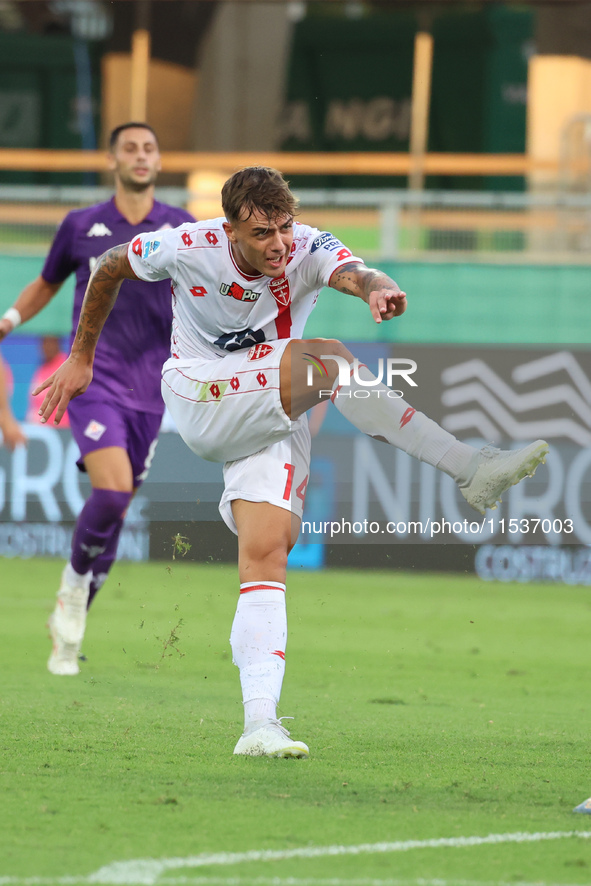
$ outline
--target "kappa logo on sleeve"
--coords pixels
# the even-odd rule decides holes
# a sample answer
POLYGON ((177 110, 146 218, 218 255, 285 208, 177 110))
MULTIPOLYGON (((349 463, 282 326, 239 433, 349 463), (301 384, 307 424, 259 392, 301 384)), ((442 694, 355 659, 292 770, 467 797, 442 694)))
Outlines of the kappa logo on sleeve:
POLYGON ((96 442, 102 437, 106 430, 106 426, 103 424, 95 420, 91 420, 87 426, 84 432, 84 436, 88 437, 96 442))
POLYGON ((263 343, 265 344, 258 344, 251 348, 248 353, 247 357, 248 361, 253 361, 261 359, 265 357, 269 354, 275 349, 269 344, 263 343))

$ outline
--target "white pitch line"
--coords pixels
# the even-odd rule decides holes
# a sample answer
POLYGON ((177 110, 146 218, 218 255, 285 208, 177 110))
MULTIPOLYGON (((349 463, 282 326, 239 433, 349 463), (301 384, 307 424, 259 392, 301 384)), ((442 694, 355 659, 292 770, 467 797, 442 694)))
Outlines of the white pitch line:
POLYGON ((430 848, 460 848, 490 844, 538 842, 576 837, 587 839, 591 837, 591 830, 562 832, 528 833, 524 832, 464 837, 387 842, 347 846, 339 845, 320 847, 304 847, 287 850, 255 850, 238 853, 205 853, 184 858, 142 859, 111 863, 85 878, 87 883, 109 886, 155 886, 157 880, 166 871, 184 868, 240 864, 255 861, 261 862, 280 861, 297 858, 313 858, 398 852, 430 848))
MULTIPOLYGON (((256 850, 238 853, 206 853, 185 858, 139 859, 112 863, 87 876, 39 877, 0 877, 0 886, 100 886, 154 886, 161 875, 170 870, 226 865, 233 865, 254 861, 281 861, 296 858, 315 858, 397 852, 433 848, 460 848, 508 843, 532 843, 574 838, 591 839, 591 831, 569 831, 565 832, 543 832, 531 833, 523 832, 478 836, 386 842, 348 846, 303 847, 289 850, 256 850)), ((254 882, 245 878, 176 878, 169 878, 161 882, 160 886, 172 886, 183 883, 198 886, 221 884, 225 886, 240 886, 241 882, 254 882)), ((457 882, 438 880, 416 880, 407 882, 417 886, 457 886, 457 882)), ((288 886, 305 882, 272 877, 268 886, 288 886)), ((317 883, 329 886, 344 886, 348 881, 309 880, 309 884, 317 883)), ((349 881, 359 886, 381 886, 380 881, 365 880, 361 881, 349 881)), ((391 886, 401 886, 402 881, 388 881, 391 886)), ((477 886, 489 886, 480 882, 477 886)), ((505 886, 499 882, 493 886, 505 886)))

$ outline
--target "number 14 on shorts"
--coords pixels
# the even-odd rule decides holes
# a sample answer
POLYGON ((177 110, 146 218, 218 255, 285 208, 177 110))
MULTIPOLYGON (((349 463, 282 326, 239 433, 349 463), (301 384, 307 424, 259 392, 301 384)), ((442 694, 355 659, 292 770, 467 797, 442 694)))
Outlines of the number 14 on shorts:
MULTIPOLYGON (((289 500, 291 495, 292 488, 295 470, 295 466, 293 464, 285 463, 284 467, 287 472, 287 476, 285 486, 283 497, 284 500, 289 500)), ((303 481, 296 489, 296 496, 304 503, 306 492, 309 477, 308 473, 303 481)))

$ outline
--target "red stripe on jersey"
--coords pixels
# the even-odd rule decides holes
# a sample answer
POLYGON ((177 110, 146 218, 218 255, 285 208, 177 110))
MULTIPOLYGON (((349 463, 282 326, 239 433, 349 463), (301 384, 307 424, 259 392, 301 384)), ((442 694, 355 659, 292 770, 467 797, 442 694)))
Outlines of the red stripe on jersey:
POLYGON ((279 312, 275 322, 278 339, 285 339, 291 337, 292 320, 290 306, 289 302, 286 306, 279 306, 279 312))
POLYGON ((284 652, 277 650, 278 651, 274 651, 272 654, 277 656, 281 658, 284 662, 285 660, 285 652, 284 652))
POLYGON ((258 584, 260 585, 255 585, 244 589, 240 588, 240 594, 248 593, 252 591, 265 590, 284 590, 275 586, 271 586, 264 584, 258 584))

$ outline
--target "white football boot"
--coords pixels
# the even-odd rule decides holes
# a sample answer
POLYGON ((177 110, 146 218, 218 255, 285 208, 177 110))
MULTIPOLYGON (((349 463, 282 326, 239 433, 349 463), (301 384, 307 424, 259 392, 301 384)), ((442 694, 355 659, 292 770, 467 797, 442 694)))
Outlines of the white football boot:
POLYGON ((289 731, 283 727, 280 720, 272 720, 249 733, 243 734, 236 744, 233 755, 261 756, 285 758, 307 758, 309 754, 309 748, 304 742, 291 740, 289 731))
POLYGON ((495 509, 505 491, 527 476, 533 476, 539 464, 544 463, 549 450, 548 444, 541 439, 523 448, 516 450, 501 450, 487 445, 473 455, 472 463, 468 466, 469 479, 460 484, 462 495, 473 508, 484 515, 487 508, 495 509))
POLYGON ((80 577, 80 582, 72 585, 68 579, 73 575, 68 563, 63 572, 55 608, 48 621, 48 626, 53 646, 52 652, 48 661, 48 670, 55 675, 75 675, 79 673, 78 657, 85 630, 88 597, 92 572, 80 577))

